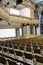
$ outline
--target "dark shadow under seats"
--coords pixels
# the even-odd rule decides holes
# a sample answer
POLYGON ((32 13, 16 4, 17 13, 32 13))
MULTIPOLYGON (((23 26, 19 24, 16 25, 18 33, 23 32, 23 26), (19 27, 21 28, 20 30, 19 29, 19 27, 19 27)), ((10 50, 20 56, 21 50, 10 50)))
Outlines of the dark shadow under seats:
POLYGON ((14 50, 12 49, 8 49, 10 54, 14 54, 14 50))
POLYGON ((5 45, 3 44, 2 42, 0 45, 3 46, 5 45))
POLYGON ((3 48, 4 53, 5 52, 8 52, 8 49, 7 48, 3 48))
POLYGON ((19 46, 20 50, 24 50, 24 46, 21 45, 19 46))
POLYGON ((8 47, 8 45, 9 44, 5 43, 5 47, 8 47))
POLYGON ((20 51, 15 51, 16 55, 19 56, 23 56, 23 53, 20 51))
POLYGON ((8 61, 9 65, 17 65, 17 63, 15 61, 9 60, 8 61))
POLYGON ((31 65, 26 63, 25 63, 22 65, 31 65))
POLYGON ((9 43, 9 47, 12 48, 13 47, 11 43, 9 43))
POLYGON ((1 63, 5 64, 6 60, 4 57, 0 56, 0 63, 1 63))
POLYGON ((2 47, 0 47, 0 51, 2 51, 2 47))

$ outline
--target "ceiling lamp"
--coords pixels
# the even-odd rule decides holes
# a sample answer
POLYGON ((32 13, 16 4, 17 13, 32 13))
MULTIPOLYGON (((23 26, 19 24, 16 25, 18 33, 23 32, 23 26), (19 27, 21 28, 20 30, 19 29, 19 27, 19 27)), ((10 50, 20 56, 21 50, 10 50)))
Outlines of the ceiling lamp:
POLYGON ((9 5, 10 3, 8 1, 5 5, 5 7, 9 5))
POLYGON ((21 4, 23 1, 24 0, 16 0, 16 5, 21 4))
POLYGON ((9 2, 7 2, 7 5, 9 5, 9 2))

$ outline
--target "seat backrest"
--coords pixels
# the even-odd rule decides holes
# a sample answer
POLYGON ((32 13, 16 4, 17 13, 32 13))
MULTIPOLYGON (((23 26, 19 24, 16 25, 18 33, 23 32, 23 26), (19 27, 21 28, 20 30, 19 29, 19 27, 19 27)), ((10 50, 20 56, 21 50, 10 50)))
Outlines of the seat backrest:
POLYGON ((33 57, 32 54, 24 53, 26 59, 27 58, 32 60, 33 57))
POLYGON ((8 49, 11 54, 14 54, 14 50, 12 49, 8 49))
POLYGON ((20 50, 24 50, 24 48, 21 44, 21 46, 19 46, 20 50))
POLYGON ((42 63, 43 63, 43 57, 42 57, 35 55, 36 61, 42 63))
POLYGON ((3 48, 3 49, 6 53, 8 49, 7 48, 3 48))
POLYGON ((16 55, 21 56, 24 54, 20 51, 15 51, 16 53, 16 55))
POLYGON ((26 51, 31 52, 31 48, 30 47, 26 47, 26 51))
POLYGON ((40 54, 40 49, 34 49, 34 53, 36 53, 40 54))
POLYGON ((17 49, 18 49, 18 47, 15 43, 14 48, 17 49))

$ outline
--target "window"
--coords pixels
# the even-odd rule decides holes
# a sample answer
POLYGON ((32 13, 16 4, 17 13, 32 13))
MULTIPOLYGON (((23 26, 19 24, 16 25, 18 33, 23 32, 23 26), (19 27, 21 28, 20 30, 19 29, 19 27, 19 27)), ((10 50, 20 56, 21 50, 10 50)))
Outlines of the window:
POLYGON ((16 37, 16 34, 15 29, 0 29, 0 38, 9 37, 16 37))

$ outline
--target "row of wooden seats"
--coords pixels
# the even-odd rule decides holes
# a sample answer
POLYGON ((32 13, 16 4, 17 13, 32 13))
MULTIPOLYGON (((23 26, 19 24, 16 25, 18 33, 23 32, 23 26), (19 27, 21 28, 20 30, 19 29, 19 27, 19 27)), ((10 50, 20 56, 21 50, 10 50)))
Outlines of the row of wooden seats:
MULTIPOLYGON (((35 44, 33 42, 31 42, 32 43, 32 45, 28 43, 27 43, 27 40, 25 44, 24 41, 20 44, 20 41, 19 40, 18 41, 16 40, 16 42, 15 42, 15 40, 13 40, 13 43, 12 40, 10 40, 10 43, 8 39, 7 42, 5 41, 0 43, 0 47, 2 52, 2 55, 4 51, 4 56, 6 54, 6 51, 8 53, 8 56, 10 54, 10 55, 13 54, 14 55, 16 54, 17 57, 20 56, 23 57, 23 59, 25 59, 26 60, 26 57, 27 59, 31 59, 32 60, 34 56, 32 54, 28 54, 29 53, 21 52, 20 50, 23 50, 24 51, 26 49, 26 51, 28 51, 28 52, 32 52, 32 51, 30 51, 31 50, 31 46, 33 45, 34 46, 35 45, 36 47, 38 46, 35 45, 36 43, 35 44), (16 51, 15 49, 17 49, 16 51), (26 47, 24 48, 24 47, 26 47), (12 48, 10 49, 10 48, 12 48), (19 50, 17 51, 17 50, 19 50), (17 42, 17 43, 16 43, 17 42), (24 44, 23 43, 24 43, 24 44)), ((37 62, 40 62, 43 63, 43 57, 37 56, 36 54, 35 57, 37 62), (41 60, 40 60, 41 59, 41 60)), ((40 53, 40 49, 34 48, 34 53, 40 53)))
MULTIPOLYGON (((4 52, 4 53, 6 56, 6 52, 7 52, 8 57, 9 55, 8 54, 10 54, 11 57, 11 53, 12 54, 14 58, 14 55, 16 59, 16 55, 18 57, 19 56, 26 60, 26 58, 32 60, 34 58, 36 58, 36 61, 43 63, 43 57, 37 56, 35 54, 35 57, 31 54, 24 52, 19 51, 17 50, 5 48, 3 48, 4 51, 3 50, 2 53, 4 52), (8 52, 8 51, 9 51, 10 52, 8 52)), ((1 49, 1 50, 2 50, 2 49, 1 49)))
POLYGON ((9 58, 4 57, 0 55, 0 63, 4 64, 5 65, 29 65, 31 64, 22 63, 15 60, 13 60, 9 58))
MULTIPOLYGON (((3 47, 0 47, 0 49, 2 51, 2 53, 4 52, 4 53, 7 52, 8 55, 9 53, 14 55, 16 54, 17 56, 20 56, 22 57, 25 56, 25 58, 32 59, 33 57, 32 54, 28 54, 28 53, 22 52, 19 50, 10 49, 10 48, 3 48, 3 47), (29 55, 31 55, 29 56, 29 55), (26 55, 27 54, 27 55, 26 55), (30 58, 29 57, 30 57, 30 58), (32 58, 31 58, 32 57, 32 58)), ((37 51, 36 51, 37 52, 37 51)))
POLYGON ((42 49, 43 49, 43 46, 40 46, 39 49, 38 49, 38 46, 34 44, 32 44, 32 45, 27 43, 26 45, 24 44, 22 44, 18 43, 20 44, 15 43, 11 43, 11 40, 10 42, 6 41, 7 42, 2 43, 4 42, 1 43, 0 41, 0 46, 3 46, 12 48, 16 49, 25 50, 26 47, 26 51, 30 51, 31 53, 31 49, 33 49, 35 53, 35 50, 37 50, 41 51, 39 50, 42 49), (42 48, 40 48, 40 47, 41 47, 42 48))
MULTIPOLYGON (((21 45, 13 44, 9 43, 9 46, 8 43, 3 44, 2 42, 0 45, 0 46, 4 46, 4 44, 6 48, 7 47, 20 50, 24 50, 25 52, 25 50, 29 52, 32 52, 32 49, 30 45, 24 46, 20 44, 21 45)), ((40 53, 40 49, 37 49, 37 46, 34 46, 33 51, 34 49, 34 53, 40 53)))
POLYGON ((9 49, 11 48, 7 49, 9 48, 4 48, 0 47, 0 50, 3 52, 0 52, 6 54, 7 51, 7 56, 9 54, 13 54, 15 56, 16 53, 16 56, 20 56, 24 58, 25 55, 25 58, 31 59, 34 57, 31 55, 33 54, 24 53, 26 52, 21 52, 20 50, 18 51, 19 50, 9 49), (27 55, 26 56, 26 54, 27 54, 27 55), (32 57, 32 58, 31 58, 31 57, 32 57))

